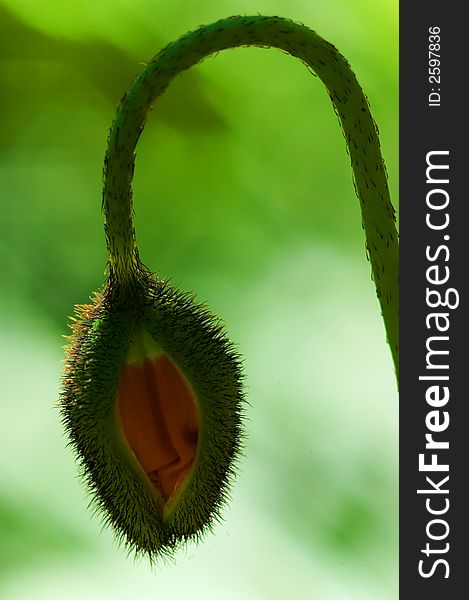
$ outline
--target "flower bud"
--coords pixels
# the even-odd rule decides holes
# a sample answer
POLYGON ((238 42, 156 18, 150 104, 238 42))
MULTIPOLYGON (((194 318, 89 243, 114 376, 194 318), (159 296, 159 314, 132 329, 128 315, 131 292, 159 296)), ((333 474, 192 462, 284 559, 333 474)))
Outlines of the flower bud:
POLYGON ((94 506, 104 513, 105 522, 114 528, 119 539, 129 546, 154 558, 160 553, 171 553, 181 541, 199 537, 219 514, 241 444, 241 420, 242 410, 241 369, 237 355, 218 322, 190 297, 146 275, 138 293, 128 294, 125 302, 107 286, 103 294, 97 296, 93 305, 78 307, 67 356, 63 390, 60 404, 64 424, 81 466, 82 473, 92 493, 94 506))

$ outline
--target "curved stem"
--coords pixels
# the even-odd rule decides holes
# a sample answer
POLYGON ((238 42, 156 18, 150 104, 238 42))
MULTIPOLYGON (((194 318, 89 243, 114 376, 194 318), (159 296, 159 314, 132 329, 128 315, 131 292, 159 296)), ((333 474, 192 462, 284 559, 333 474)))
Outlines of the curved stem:
POLYGON ((298 58, 321 78, 327 89, 343 130, 351 160, 355 188, 360 202, 367 252, 393 358, 398 378, 399 346, 398 236, 396 232, 394 210, 390 201, 385 168, 381 154, 376 124, 371 116, 367 100, 346 60, 332 45, 304 26, 282 18, 261 16, 243 17, 238 16, 221 20, 188 33, 164 48, 154 57, 121 101, 109 137, 105 161, 103 203, 111 279, 118 285, 128 285, 139 277, 140 263, 136 246, 132 215, 132 180, 136 146, 147 116, 155 101, 177 75, 200 62, 206 57, 223 49, 242 46, 276 47, 298 58))

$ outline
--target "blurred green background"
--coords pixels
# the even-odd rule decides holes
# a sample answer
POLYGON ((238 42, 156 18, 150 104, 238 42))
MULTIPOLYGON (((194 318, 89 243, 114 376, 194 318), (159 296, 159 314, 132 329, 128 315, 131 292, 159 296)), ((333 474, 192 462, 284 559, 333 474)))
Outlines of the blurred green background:
POLYGON ((163 45, 198 25, 234 14, 277 14, 303 22, 338 47, 351 64, 370 101, 380 131, 393 200, 397 201, 398 0, 376 3, 369 0, 290 1, 94 0, 0 0, 0 342, 2 391, 0 409, 0 591, 1 600, 170 598, 379 600, 397 599, 397 395, 390 355, 364 249, 364 239, 344 141, 325 89, 299 62, 275 50, 241 49, 226 51, 185 74, 170 87, 149 120, 138 147, 134 191, 137 236, 143 262, 184 289, 195 291, 223 321, 244 356, 248 401, 247 448, 224 520, 203 543, 180 550, 174 561, 151 570, 145 562, 130 559, 91 513, 54 406, 58 393, 68 314, 103 283, 106 259, 101 210, 102 165, 107 135, 117 102, 150 57, 163 45))

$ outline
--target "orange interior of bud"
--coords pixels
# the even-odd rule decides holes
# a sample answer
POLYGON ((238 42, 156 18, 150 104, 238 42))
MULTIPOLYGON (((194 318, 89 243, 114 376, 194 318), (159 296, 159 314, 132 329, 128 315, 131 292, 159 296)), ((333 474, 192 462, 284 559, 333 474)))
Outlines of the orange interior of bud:
POLYGON ((193 462, 196 453, 199 423, 194 394, 186 380, 175 365, 167 355, 161 354, 152 358, 146 358, 142 361, 126 363, 122 371, 117 400, 117 409, 126 439, 146 474, 165 500, 169 498, 186 476, 193 462))

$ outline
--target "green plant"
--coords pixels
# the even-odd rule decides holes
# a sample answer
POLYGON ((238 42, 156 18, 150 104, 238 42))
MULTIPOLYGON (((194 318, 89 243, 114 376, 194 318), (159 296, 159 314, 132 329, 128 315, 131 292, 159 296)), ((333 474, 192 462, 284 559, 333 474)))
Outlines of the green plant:
POLYGON ((109 263, 109 277, 92 305, 78 307, 67 356, 61 404, 63 421, 77 455, 85 479, 93 493, 94 503, 127 546, 153 559, 163 553, 171 553, 180 542, 200 536, 218 516, 242 441, 241 419, 243 411, 242 373, 239 358, 215 318, 191 298, 157 279, 141 264, 136 244, 132 215, 132 181, 136 145, 153 104, 175 77, 217 51, 238 46, 276 47, 298 58, 324 82, 342 127, 352 164, 355 188, 360 202, 368 256, 398 377, 398 241, 376 126, 367 101, 346 60, 329 43, 304 26, 280 17, 231 17, 188 33, 159 51, 121 100, 109 137, 105 161, 103 203, 109 263))

